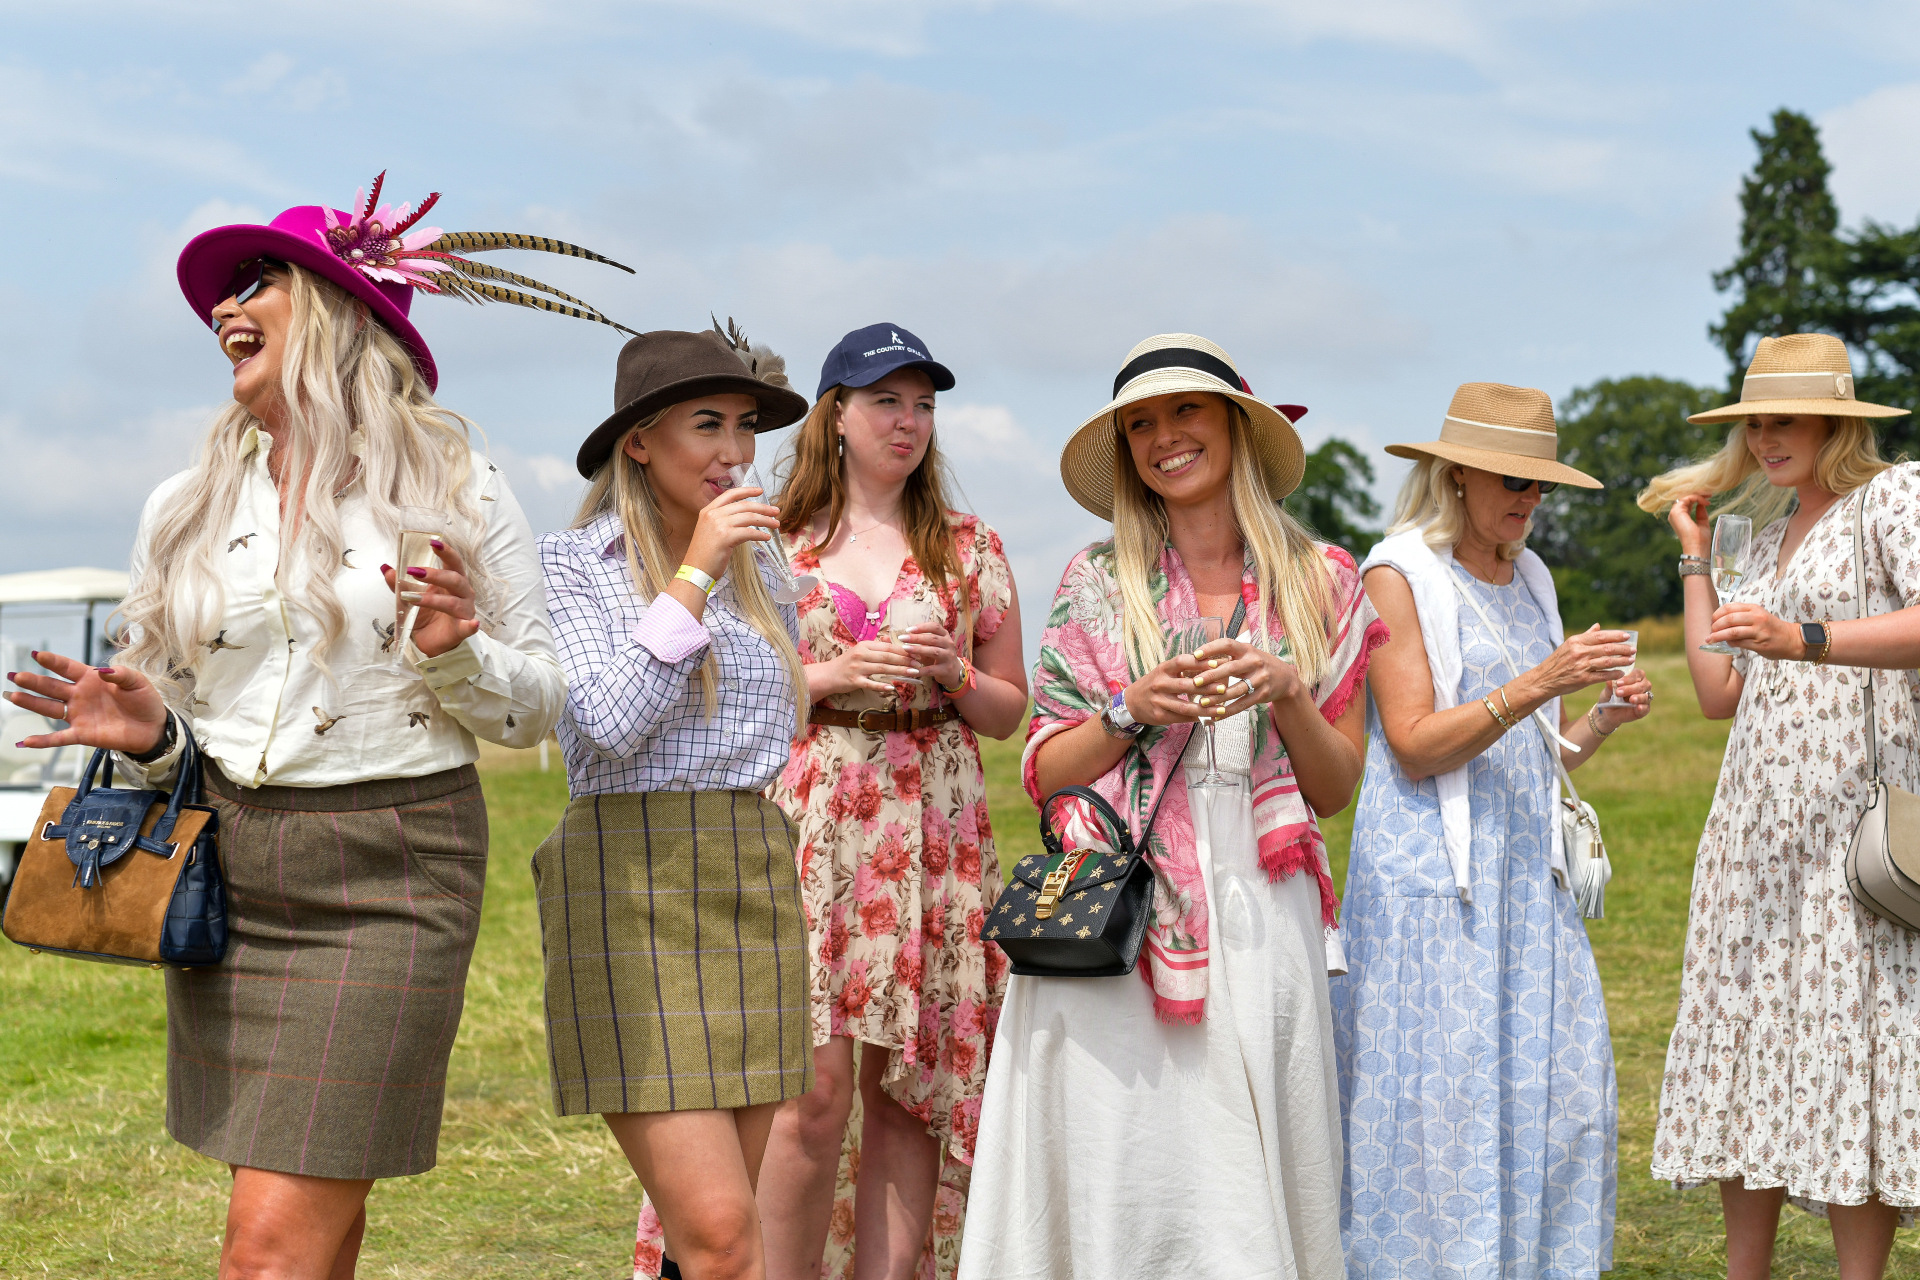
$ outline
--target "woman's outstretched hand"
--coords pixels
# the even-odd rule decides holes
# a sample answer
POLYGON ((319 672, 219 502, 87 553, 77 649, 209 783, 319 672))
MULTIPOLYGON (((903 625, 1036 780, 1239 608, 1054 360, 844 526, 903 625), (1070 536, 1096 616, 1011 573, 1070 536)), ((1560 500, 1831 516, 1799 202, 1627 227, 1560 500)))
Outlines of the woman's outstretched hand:
POLYGON ((127 667, 91 667, 74 659, 39 650, 30 655, 51 675, 25 672, 8 672, 8 679, 24 692, 6 691, 5 698, 17 707, 67 724, 67 728, 52 733, 32 735, 18 743, 25 748, 45 748, 75 745, 141 754, 159 745, 168 712, 156 688, 139 672, 127 667))

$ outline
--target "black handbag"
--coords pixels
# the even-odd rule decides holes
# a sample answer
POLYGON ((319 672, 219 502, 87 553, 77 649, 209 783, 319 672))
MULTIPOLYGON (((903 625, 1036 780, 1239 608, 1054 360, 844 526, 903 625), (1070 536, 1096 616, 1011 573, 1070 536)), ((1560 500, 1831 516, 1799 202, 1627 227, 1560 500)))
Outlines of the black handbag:
POLYGON ((1111 977, 1133 972, 1152 916, 1153 872, 1144 855, 1158 809, 1169 787, 1181 785, 1179 765, 1175 765, 1137 842, 1106 799, 1086 786, 1069 786, 1050 794, 1040 808, 1040 834, 1047 856, 1030 855, 1017 863, 981 936, 1000 945, 1015 974, 1046 977, 1111 977), (1098 832, 1085 832, 1070 849, 1059 816, 1069 800, 1083 806, 1082 823, 1090 816, 1098 832))
POLYGON ((227 941, 224 887, 217 852, 218 813, 204 803, 201 753, 190 731, 182 734, 184 745, 177 778, 171 792, 113 788, 110 753, 97 749, 77 789, 55 788, 44 803, 36 832, 23 852, 0 926, 7 938, 31 949, 98 961, 185 969, 216 964, 223 958, 227 941))

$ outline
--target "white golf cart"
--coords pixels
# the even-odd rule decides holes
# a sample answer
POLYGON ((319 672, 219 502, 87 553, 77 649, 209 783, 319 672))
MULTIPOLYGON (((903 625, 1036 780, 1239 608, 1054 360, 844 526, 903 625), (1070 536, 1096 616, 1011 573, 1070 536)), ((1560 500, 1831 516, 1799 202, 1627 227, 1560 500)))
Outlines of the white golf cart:
MULTIPOLYGON (((112 661, 113 646, 106 636, 106 622, 129 588, 126 572, 91 568, 66 568, 0 576, 0 671, 40 671, 29 654, 42 649, 105 665, 112 661)), ((4 900, 20 855, 51 787, 76 785, 91 752, 84 748, 26 749, 13 745, 27 736, 58 730, 61 724, 0 702, 0 901, 4 900)))

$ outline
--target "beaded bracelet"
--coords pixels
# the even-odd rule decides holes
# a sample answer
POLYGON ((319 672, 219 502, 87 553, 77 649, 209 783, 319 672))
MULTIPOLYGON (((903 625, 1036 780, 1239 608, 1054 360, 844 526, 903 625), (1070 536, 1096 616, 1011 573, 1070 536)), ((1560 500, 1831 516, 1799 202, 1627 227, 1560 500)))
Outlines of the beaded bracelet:
POLYGON ((682 564, 674 575, 676 580, 687 580, 702 590, 709 598, 719 588, 719 580, 699 569, 687 564, 682 564))
POLYGON ((1598 738, 1604 739, 1609 736, 1612 732, 1617 731, 1618 726, 1611 730, 1604 730, 1600 727, 1598 719, 1599 708, 1597 704, 1588 711, 1586 719, 1589 725, 1598 738))

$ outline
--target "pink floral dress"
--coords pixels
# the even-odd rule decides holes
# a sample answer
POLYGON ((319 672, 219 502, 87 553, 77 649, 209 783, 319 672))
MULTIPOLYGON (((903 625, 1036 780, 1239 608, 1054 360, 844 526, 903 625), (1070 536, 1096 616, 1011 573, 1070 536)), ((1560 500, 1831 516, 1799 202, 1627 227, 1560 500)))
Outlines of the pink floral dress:
MULTIPOLYGON (((977 738, 963 720, 924 730, 873 735, 857 729, 812 724, 769 793, 798 825, 801 892, 810 933, 814 1044, 842 1035, 889 1056, 882 1083, 889 1096, 928 1125, 945 1150, 934 1220, 919 1276, 946 1278, 956 1269, 986 1068, 1006 984, 1006 957, 980 934, 1001 887, 977 738)), ((975 647, 996 634, 1012 604, 1012 578, 999 535, 972 515, 950 512, 969 596, 975 647)), ((837 607, 812 542, 802 536, 791 553, 795 571, 819 576, 824 584, 799 603, 799 655, 808 664, 832 660, 856 644, 865 628, 859 608, 837 607)), ((857 1091, 837 1182, 823 1277, 852 1276, 854 1189, 861 1123, 857 1091)), ((886 603, 914 600, 957 636, 964 623, 956 584, 936 588, 909 554, 886 603)), ((642 1214, 636 1277, 657 1275, 660 1227, 649 1207, 642 1214)), ((830 697, 825 705, 848 710, 893 707, 896 702, 875 692, 830 697)), ((903 706, 938 709, 950 702, 929 680, 903 706)))

